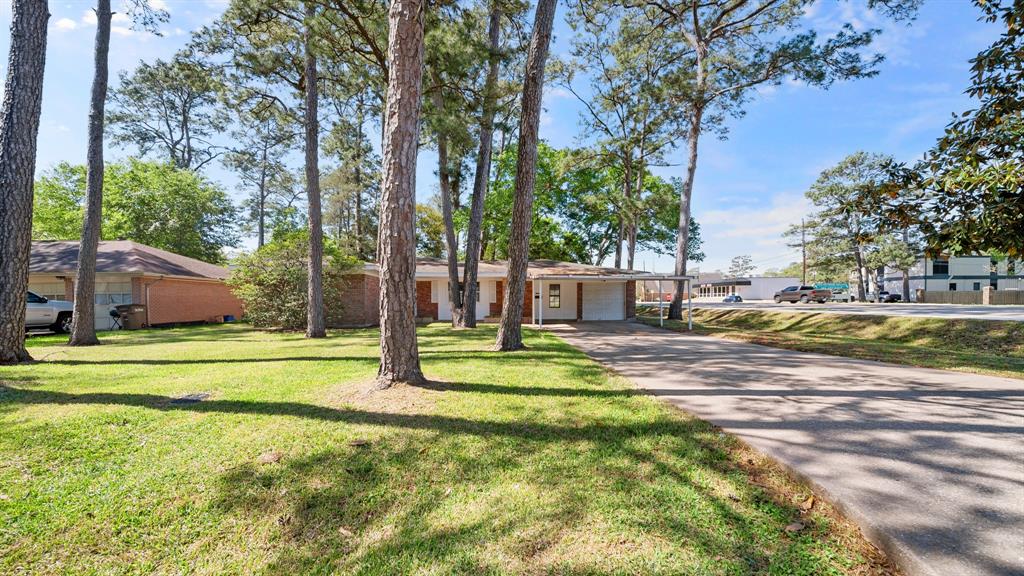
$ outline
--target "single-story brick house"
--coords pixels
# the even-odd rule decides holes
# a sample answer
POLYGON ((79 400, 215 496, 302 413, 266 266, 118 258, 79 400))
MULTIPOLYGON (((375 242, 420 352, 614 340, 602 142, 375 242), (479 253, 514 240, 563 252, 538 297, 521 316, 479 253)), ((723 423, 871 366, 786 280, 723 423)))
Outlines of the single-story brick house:
MULTIPOLYGON (((119 304, 146 304, 148 325, 159 325, 222 320, 225 316, 242 317, 242 304, 224 283, 230 272, 226 268, 131 241, 100 241, 97 257, 95 324, 97 330, 107 330, 113 326, 108 310, 119 304)), ((79 241, 34 241, 32 245, 29 274, 29 290, 47 298, 72 301, 74 297, 74 280, 77 269, 79 241)))
MULTIPOLYGON (((524 323, 606 320, 625 320, 635 317, 636 280, 661 278, 665 281, 671 277, 635 271, 547 260, 529 261, 524 302, 524 323)), ((448 271, 446 260, 434 258, 418 258, 415 275, 417 316, 420 320, 451 320, 448 298, 448 271)), ((346 325, 369 326, 378 325, 379 268, 374 264, 365 264, 360 271, 346 277, 344 319, 346 325)), ((479 284, 477 312, 478 321, 494 320, 501 316, 507 272, 507 261, 482 261, 479 266, 478 277, 479 284)))

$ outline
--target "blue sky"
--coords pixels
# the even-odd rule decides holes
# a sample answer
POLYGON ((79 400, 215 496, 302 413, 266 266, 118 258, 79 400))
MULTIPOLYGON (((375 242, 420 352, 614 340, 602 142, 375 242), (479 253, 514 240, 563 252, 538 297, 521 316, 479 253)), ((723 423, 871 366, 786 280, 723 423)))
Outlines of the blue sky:
MULTIPOLYGON (((977 11, 968 0, 926 0, 917 21, 910 26, 889 24, 857 2, 845 3, 820 0, 805 15, 818 29, 829 30, 846 20, 858 27, 881 27, 884 31, 874 48, 886 56, 878 77, 834 85, 828 92, 790 83, 760 91, 748 106, 746 117, 731 121, 728 139, 703 138, 692 209, 702 226, 707 260, 698 266, 703 270, 726 269, 732 256, 750 254, 758 268, 781 267, 798 258, 785 244, 780 233, 810 210, 802 195, 820 171, 858 149, 886 153, 907 161, 918 158, 941 134, 952 113, 969 108, 972 102, 962 93, 969 83, 969 59, 998 36, 998 27, 977 21, 977 11)), ((92 46, 95 29, 90 1, 50 1, 51 18, 37 172, 60 161, 85 162, 87 105, 92 72, 92 46)), ((133 69, 139 61, 170 56, 187 41, 189 32, 218 17, 227 2, 212 0, 160 0, 151 3, 165 5, 171 16, 161 37, 131 30, 115 15, 110 60, 112 82, 116 82, 117 71, 133 69)), ((579 104, 566 91, 551 87, 546 93, 540 136, 558 148, 579 143, 579 104)), ((435 155, 426 149, 419 155, 417 194, 423 202, 436 192, 435 155)), ((10 14, 10 0, 0 0, 0 51, 6 69, 10 14)), ((640 253, 637 267, 666 272, 672 268, 672 257, 640 253)), ((217 166, 207 173, 240 198, 233 175, 217 166)), ((552 54, 566 53, 570 39, 567 26, 559 20, 552 54)), ((656 169, 663 177, 682 175, 683 150, 675 150, 669 160, 679 165, 656 169)), ((107 159, 125 157, 132 151, 108 148, 107 159)))

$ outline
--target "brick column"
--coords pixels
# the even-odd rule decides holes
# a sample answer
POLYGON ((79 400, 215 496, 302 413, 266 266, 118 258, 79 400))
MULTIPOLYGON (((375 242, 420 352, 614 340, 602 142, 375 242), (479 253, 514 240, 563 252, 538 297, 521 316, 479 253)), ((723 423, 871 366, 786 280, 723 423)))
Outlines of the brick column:
POLYGON ((582 282, 576 282, 576 321, 583 321, 583 287, 582 282))

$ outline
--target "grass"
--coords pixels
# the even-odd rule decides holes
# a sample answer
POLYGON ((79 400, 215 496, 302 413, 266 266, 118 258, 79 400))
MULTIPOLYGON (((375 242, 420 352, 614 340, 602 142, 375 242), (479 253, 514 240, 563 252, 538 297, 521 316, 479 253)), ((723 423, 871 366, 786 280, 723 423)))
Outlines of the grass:
MULTIPOLYGON (((1024 322, 831 314, 827 313, 792 313, 752 310, 694 308, 694 329, 701 333, 780 348, 902 364, 983 374, 1024 378, 1024 322)), ((647 311, 640 318, 651 325, 658 325, 657 311, 647 311)), ((666 328, 683 330, 686 322, 666 321, 666 328)))
POLYGON ((377 333, 372 330, 335 331, 325 340, 308 340, 297 334, 252 331, 238 325, 112 334, 97 348, 66 348, 56 336, 29 340, 37 364, 0 367, 0 573, 67 574, 724 574, 821 575, 890 573, 892 568, 823 502, 800 511, 810 494, 766 460, 712 426, 644 396, 553 335, 527 331, 528 351, 509 354, 490 352, 495 327, 458 331, 434 324, 419 331, 423 367, 433 384, 368 392, 377 366, 377 333), (189 403, 174 400, 191 393, 209 393, 208 399, 189 403), (789 534, 784 527, 798 519, 806 528, 789 534))

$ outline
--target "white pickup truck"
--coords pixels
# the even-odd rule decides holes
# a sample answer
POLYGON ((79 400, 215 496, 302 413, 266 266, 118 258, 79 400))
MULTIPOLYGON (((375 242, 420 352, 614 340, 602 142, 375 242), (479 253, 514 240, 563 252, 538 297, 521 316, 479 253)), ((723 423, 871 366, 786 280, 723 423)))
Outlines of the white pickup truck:
POLYGON ((47 299, 32 292, 27 292, 26 329, 49 329, 58 333, 67 333, 71 331, 73 303, 67 301, 47 299))

